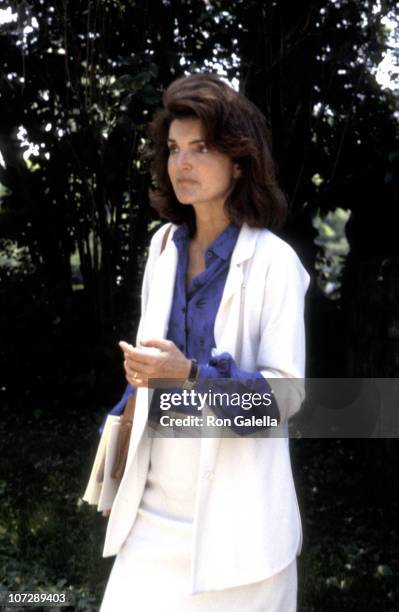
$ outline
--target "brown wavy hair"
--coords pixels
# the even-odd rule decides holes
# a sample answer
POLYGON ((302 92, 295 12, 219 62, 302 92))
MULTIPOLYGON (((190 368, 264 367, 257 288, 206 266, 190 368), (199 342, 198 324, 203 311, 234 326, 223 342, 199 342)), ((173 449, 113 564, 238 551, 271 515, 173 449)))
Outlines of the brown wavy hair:
POLYGON ((195 225, 195 214, 192 206, 181 205, 177 199, 168 175, 167 167, 169 152, 167 145, 169 127, 173 120, 189 117, 195 117, 201 120, 205 130, 206 144, 227 155, 241 167, 241 173, 225 203, 225 209, 230 221, 240 226, 245 222, 252 227, 280 228, 285 220, 287 212, 287 202, 284 194, 277 181, 275 164, 271 154, 270 133, 264 116, 258 108, 243 95, 237 92, 213 74, 198 73, 179 78, 171 83, 163 95, 163 109, 158 111, 149 125, 148 132, 150 141, 144 152, 144 158, 150 163, 151 175, 156 187, 149 192, 150 202, 161 217, 178 224, 186 222, 193 232, 195 225))

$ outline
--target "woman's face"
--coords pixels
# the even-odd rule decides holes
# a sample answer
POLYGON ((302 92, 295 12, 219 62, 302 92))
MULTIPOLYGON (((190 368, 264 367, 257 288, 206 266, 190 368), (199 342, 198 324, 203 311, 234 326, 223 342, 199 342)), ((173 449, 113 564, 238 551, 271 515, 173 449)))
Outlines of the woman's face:
POLYGON ((191 118, 175 119, 170 125, 168 137, 169 156, 168 161, 168 172, 176 197, 181 204, 191 204, 195 206, 210 206, 223 208, 224 203, 231 190, 234 179, 240 175, 239 166, 227 155, 207 147, 204 128, 200 119, 191 118))

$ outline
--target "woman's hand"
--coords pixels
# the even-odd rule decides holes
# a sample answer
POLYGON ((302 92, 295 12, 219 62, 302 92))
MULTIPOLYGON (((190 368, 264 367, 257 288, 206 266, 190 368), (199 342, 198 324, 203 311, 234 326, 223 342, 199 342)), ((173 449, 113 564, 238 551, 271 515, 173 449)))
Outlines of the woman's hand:
POLYGON ((141 341, 141 347, 145 348, 159 349, 151 351, 144 351, 139 348, 135 348, 131 345, 123 341, 118 343, 124 354, 124 366, 127 380, 133 387, 149 387, 148 379, 169 379, 173 380, 173 386, 176 386, 176 379, 182 383, 187 379, 191 368, 191 362, 177 347, 172 341, 161 339, 153 339, 145 341, 141 341))

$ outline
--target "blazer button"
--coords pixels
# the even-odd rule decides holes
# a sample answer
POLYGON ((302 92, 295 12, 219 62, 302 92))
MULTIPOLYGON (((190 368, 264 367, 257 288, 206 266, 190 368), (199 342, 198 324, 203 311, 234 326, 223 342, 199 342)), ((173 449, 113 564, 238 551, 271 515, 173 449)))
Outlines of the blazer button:
POLYGON ((212 471, 207 471, 206 473, 205 471, 204 478, 207 479, 212 479, 214 475, 214 472, 212 471))

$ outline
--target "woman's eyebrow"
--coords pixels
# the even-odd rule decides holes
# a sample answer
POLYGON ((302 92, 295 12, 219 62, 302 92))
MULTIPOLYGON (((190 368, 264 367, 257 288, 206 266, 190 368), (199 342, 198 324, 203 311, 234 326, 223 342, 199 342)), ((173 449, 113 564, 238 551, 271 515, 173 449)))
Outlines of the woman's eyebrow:
MULTIPOLYGON (((205 143, 205 140, 203 139, 195 139, 197 140, 193 140, 188 143, 189 144, 205 143)), ((169 138, 168 137, 167 142, 173 143, 177 143, 176 142, 174 139, 169 138)))

